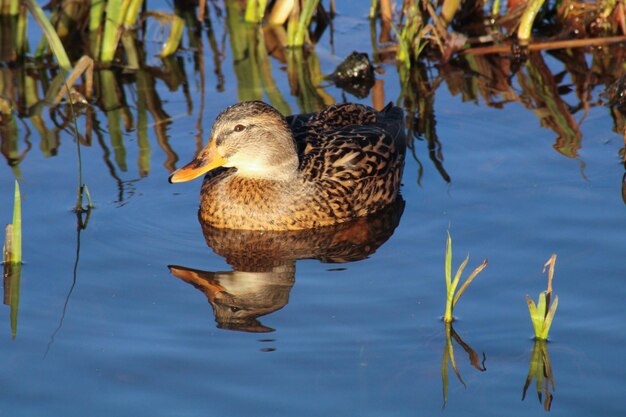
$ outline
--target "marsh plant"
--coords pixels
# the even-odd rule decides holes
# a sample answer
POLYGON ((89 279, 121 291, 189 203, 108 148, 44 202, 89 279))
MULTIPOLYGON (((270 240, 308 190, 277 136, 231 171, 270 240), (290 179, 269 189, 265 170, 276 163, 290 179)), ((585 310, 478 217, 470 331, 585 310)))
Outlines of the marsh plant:
POLYGON ((449 367, 448 364, 450 365, 460 383, 466 388, 466 384, 462 378, 457 366, 454 353, 453 339, 468 355, 470 364, 480 372, 486 372, 485 362, 487 357, 483 351, 482 358, 474 351, 470 345, 465 342, 454 329, 451 323, 445 322, 446 342, 444 349, 442 361, 442 369, 441 373, 442 377, 443 399, 443 403, 442 408, 444 408, 447 402, 449 385, 448 380, 449 367))
POLYGON ((555 295, 554 299, 551 303, 552 291, 552 282, 554 273, 554 269, 557 255, 553 254, 545 264, 543 270, 544 274, 548 268, 548 281, 547 290, 540 293, 537 304, 533 300, 530 296, 526 295, 526 299, 528 306, 534 330, 534 337, 538 340, 547 340, 558 304, 558 296, 555 295))
POLYGON ((15 181, 14 203, 13 218, 12 223, 6 226, 6 235, 3 253, 4 254, 3 259, 5 265, 12 264, 21 264, 22 260, 22 242, 21 223, 22 225, 21 216, 21 195, 18 181, 15 181))
POLYGON ((532 353, 528 372, 523 389, 522 400, 525 399, 528 389, 534 379, 536 383, 535 388, 539 402, 542 403, 545 411, 549 411, 554 397, 555 385, 553 372, 548 351, 546 340, 535 340, 532 353))
POLYGON ((445 260, 445 274, 447 294, 444 320, 447 324, 454 320, 453 313, 454 308, 461 296, 477 275, 487 266, 488 260, 486 259, 477 267, 473 271, 457 291, 457 287, 460 281, 461 276, 469 260, 469 254, 459 267, 453 279, 452 278, 452 241, 450 233, 448 231, 447 238, 445 260))
POLYGON ((10 316, 12 335, 14 340, 17 333, 17 321, 22 260, 22 236, 21 203, 21 195, 19 185, 15 180, 14 206, 12 223, 6 226, 6 236, 3 254, 3 269, 4 303, 10 306, 10 316))

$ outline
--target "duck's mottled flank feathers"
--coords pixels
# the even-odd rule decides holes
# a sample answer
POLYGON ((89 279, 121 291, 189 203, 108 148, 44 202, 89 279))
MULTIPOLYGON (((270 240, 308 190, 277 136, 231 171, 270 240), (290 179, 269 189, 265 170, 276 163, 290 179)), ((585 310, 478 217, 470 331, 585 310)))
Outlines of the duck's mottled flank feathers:
MULTIPOLYGON (((258 101, 239 104, 228 109, 236 109, 238 120, 262 115, 272 119, 279 118, 284 121, 285 128, 290 129, 297 147, 299 164, 297 177, 291 181, 276 181, 238 176, 235 169, 207 176, 203 185, 200 213, 201 219, 214 227, 223 228, 263 230, 290 230, 311 228, 336 224, 376 212, 394 201, 400 189, 406 146, 403 113, 399 107, 388 106, 381 112, 360 104, 343 104, 330 106, 318 113, 289 116, 285 119, 271 106, 258 101)), ((216 125, 223 122, 223 114, 216 119, 216 125)), ((273 130, 284 123, 271 123, 273 130)), ((263 152, 263 143, 259 143, 259 152, 263 152)))

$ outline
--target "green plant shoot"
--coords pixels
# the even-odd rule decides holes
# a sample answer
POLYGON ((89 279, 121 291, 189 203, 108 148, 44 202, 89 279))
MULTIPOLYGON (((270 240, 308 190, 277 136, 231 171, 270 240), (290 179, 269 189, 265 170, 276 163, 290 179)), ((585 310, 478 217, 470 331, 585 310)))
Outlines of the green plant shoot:
POLYGON ((452 240, 449 232, 448 232, 446 248, 445 263, 445 274, 447 294, 446 303, 446 307, 444 317, 444 321, 448 323, 453 322, 453 311, 454 307, 464 292, 474 279, 487 265, 488 262, 486 258, 469 276, 464 282, 459 289, 458 292, 456 290, 463 272, 469 260, 469 254, 459 267, 453 279, 452 278, 452 240))
POLYGON ((72 69, 70 61, 59 37, 40 6, 33 0, 24 0, 24 4, 29 10, 43 31, 46 38, 61 68, 69 72, 72 69))
POLYGON ((12 264, 21 264, 22 260, 22 238, 21 223, 22 225, 21 216, 21 195, 18 181, 15 181, 14 205, 13 218, 13 223, 6 226, 6 236, 4 248, 4 262, 12 264))
POLYGON ((535 335, 535 339, 542 340, 547 340, 552 323, 558 304, 558 296, 554 296, 554 300, 551 304, 552 286, 552 281, 554 273, 554 269, 557 255, 553 254, 545 264, 543 271, 544 273, 548 267, 548 283, 547 290, 540 293, 537 304, 526 294, 526 298, 535 335))
POLYGON ((530 39, 533 25, 536 17, 539 11, 544 4, 545 0, 531 0, 525 10, 520 20, 518 31, 518 40, 522 43, 528 43, 530 39))

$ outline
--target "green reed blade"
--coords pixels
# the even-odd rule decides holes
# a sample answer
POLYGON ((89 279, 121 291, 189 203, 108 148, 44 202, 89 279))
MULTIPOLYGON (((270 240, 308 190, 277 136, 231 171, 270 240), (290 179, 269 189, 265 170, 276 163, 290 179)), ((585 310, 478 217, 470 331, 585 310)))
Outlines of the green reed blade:
POLYGON ((248 0, 244 18, 246 22, 254 23, 258 23, 262 21, 264 17, 267 3, 267 0, 248 0))
MULTIPOLYGON (((456 294, 453 301, 453 307, 457 303, 461 296, 477 275, 486 267, 488 263, 488 261, 486 258, 482 263, 482 264, 475 268, 475 269, 465 281, 459 289, 456 294)), ((469 259, 469 255, 468 257, 467 259, 469 259)))
POLYGON ((16 33, 15 40, 15 45, 17 53, 21 56, 27 53, 29 45, 27 41, 27 26, 28 22, 27 11, 26 9, 22 9, 19 13, 17 21, 16 33))
POLYGON ((536 338, 540 337, 542 331, 543 323, 543 315, 539 312, 535 303, 530 296, 526 295, 526 301, 528 305, 530 316, 536 338))
POLYGON ((469 255, 468 255, 458 268, 454 278, 448 291, 448 296, 452 298, 453 298, 461 276, 469 260, 469 255))
POLYGON ((305 0, 297 25, 293 40, 293 43, 290 43, 289 46, 301 46, 308 42, 308 28, 311 22, 314 12, 319 4, 319 0, 305 0))
POLYGON ((5 242, 3 248, 3 262, 6 266, 11 264, 12 249, 13 229, 13 224, 7 224, 5 228, 5 242))
POLYGON ((529 5, 526 8, 520 20, 518 31, 518 40, 522 42, 527 42, 530 40, 532 28, 535 19, 545 0, 531 0, 529 5))
POLYGON ((21 195, 18 181, 16 179, 15 184, 14 203, 13 220, 12 224, 13 226, 12 251, 10 261, 17 264, 22 262, 22 228, 21 205, 21 195))
POLYGON ((460 0, 443 0, 440 16, 446 26, 451 23, 454 16, 459 9, 461 4, 460 0))
POLYGON ((547 313, 546 300, 546 292, 541 292, 539 295, 537 306, 537 313, 541 319, 542 323, 547 313))
POLYGON ((104 13, 104 9, 105 1, 93 1, 89 9, 89 43, 91 52, 93 57, 99 57, 101 52, 102 26, 102 21, 104 13))
POLYGON ((375 19, 376 15, 376 12, 378 8, 378 0, 372 0, 368 17, 370 18, 368 19, 375 19))
POLYGON ((104 31, 101 44, 101 49, 100 60, 105 63, 109 63, 113 61, 117 48, 119 37, 121 34, 119 30, 123 19, 123 0, 108 0, 106 6, 106 19, 104 25, 104 31))
POLYGON ((9 14, 12 16, 14 16, 18 14, 19 12, 19 5, 20 1, 18 0, 10 0, 9 9, 9 14))
POLYGON ((23 0, 23 2, 29 10, 38 24, 42 29, 50 47, 58 62, 60 67, 65 70, 71 70, 71 64, 64 47, 56 32, 40 6, 36 2, 35 0, 23 0))
POLYGON ((545 317, 543 325, 543 330, 541 336, 542 339, 547 339, 549 334, 549 332, 558 304, 558 296, 555 296, 555 297, 551 305, 547 315, 545 317))
POLYGON ((142 7, 144 2, 143 0, 131 0, 126 11, 124 18, 123 23, 126 28, 129 28, 137 24, 137 20, 142 7))
POLYGON ((451 280, 452 258, 452 240, 450 234, 448 230, 446 245, 445 260, 445 272, 446 286, 448 293, 451 285, 451 280))
POLYGON ((184 30, 185 24, 183 19, 175 15, 171 15, 169 36, 168 36, 159 55, 162 58, 166 57, 173 54, 178 48, 181 42, 184 30))
POLYGON ((102 19, 104 12, 105 1, 92 1, 89 10, 89 31, 91 32, 98 31, 101 27, 102 19))
POLYGON ((496 17, 500 15, 501 5, 501 0, 494 0, 492 6, 491 12, 492 16, 496 17))

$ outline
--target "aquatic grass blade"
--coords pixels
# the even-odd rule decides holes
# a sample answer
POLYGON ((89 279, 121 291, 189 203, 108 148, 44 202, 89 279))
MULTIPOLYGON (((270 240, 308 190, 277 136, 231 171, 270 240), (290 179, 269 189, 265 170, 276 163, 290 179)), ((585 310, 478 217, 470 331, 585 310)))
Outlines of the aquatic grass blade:
POLYGON ((181 42, 184 30, 185 24, 183 19, 178 16, 174 15, 170 15, 170 31, 168 36, 159 55, 162 58, 172 55, 178 48, 181 42))
POLYGON ((461 2, 458 0, 444 0, 441 9, 440 16, 446 26, 447 26, 451 23, 454 16, 461 6, 461 2))
POLYGON ((452 254, 451 239, 449 233, 446 244, 445 259, 445 270, 446 288, 448 292, 451 285, 452 280, 451 276, 452 262, 452 254))
POLYGON ((488 263, 487 258, 478 266, 474 270, 470 275, 464 282, 457 292, 452 304, 453 306, 457 303, 461 296, 477 275, 486 267, 488 263))
POLYGON ((105 63, 109 63, 113 61, 117 48, 118 43, 121 36, 120 28, 123 17, 122 12, 123 0, 108 0, 106 4, 106 9, 105 13, 106 17, 104 25, 104 31, 100 47, 100 60, 105 63))
POLYGON ((308 29, 315 11, 319 3, 319 0, 305 0, 304 2, 297 21, 290 19, 288 25, 288 46, 292 47, 297 46, 301 46, 308 42, 309 42, 308 35, 308 29), (295 30, 292 29, 292 25, 295 25, 295 30))
POLYGON ((267 3, 267 0, 248 0, 245 13, 245 18, 244 16, 245 21, 252 23, 258 23, 262 21, 264 17, 267 3))
POLYGON ((535 337, 539 337, 541 333, 542 329, 542 324, 543 318, 541 314, 539 313, 534 301, 530 296, 526 295, 526 299, 528 306, 532 324, 534 329, 535 337))
POLYGON ((539 295, 537 306, 537 313, 541 320, 542 321, 543 321, 547 312, 546 305, 546 292, 541 292, 539 295))
MULTIPOLYGON (((460 280, 460 278, 469 261, 469 257, 468 255, 458 268, 448 293, 448 297, 452 300, 454 300, 454 296, 460 280)), ((453 301, 451 306, 454 306, 454 301, 453 301)))
POLYGON ((528 42, 531 36, 532 28, 534 21, 545 0, 531 0, 527 6, 520 20, 519 27, 517 32, 518 40, 522 42, 528 42))
MULTIPOLYGON (((17 25, 15 33, 15 47, 18 55, 23 55, 27 53, 29 45, 27 41, 27 30, 28 20, 27 11, 24 7, 24 9, 20 10, 17 20, 17 25)), ((15 3, 19 3, 16 0, 15 3)))
POLYGON ((11 259, 13 239, 13 224, 7 224, 5 228, 5 242, 3 248, 3 262, 6 266, 11 264, 11 259))
POLYGON ((542 339, 547 339, 549 334, 549 332, 553 319, 555 315, 558 304, 558 296, 555 296, 555 297, 546 316, 544 320, 542 333, 541 336, 542 339))
POLYGON ((131 0, 126 11, 124 18, 123 23, 125 27, 129 28, 136 24, 142 5, 143 7, 144 0, 131 0))
POLYGON ((43 31, 53 53, 57 59, 60 67, 65 70, 69 71, 72 67, 69 59, 61 41, 49 20, 46 16, 41 7, 37 4, 35 0, 22 0, 31 13, 43 31))
POLYGON ((104 8, 105 2, 103 1, 95 1, 90 4, 89 10, 89 31, 97 31, 101 26, 102 17, 104 12, 104 8))
POLYGON ((501 5, 501 0, 494 0, 492 4, 492 7, 491 12, 492 16, 496 17, 500 15, 501 5))
POLYGON ((10 259, 11 262, 17 264, 22 262, 22 229, 21 206, 21 195, 18 181, 16 179, 15 183, 14 202, 13 221, 12 225, 13 225, 12 251, 10 259))

